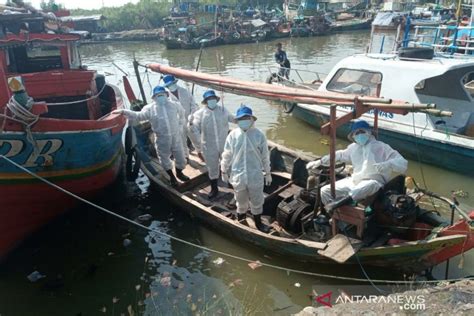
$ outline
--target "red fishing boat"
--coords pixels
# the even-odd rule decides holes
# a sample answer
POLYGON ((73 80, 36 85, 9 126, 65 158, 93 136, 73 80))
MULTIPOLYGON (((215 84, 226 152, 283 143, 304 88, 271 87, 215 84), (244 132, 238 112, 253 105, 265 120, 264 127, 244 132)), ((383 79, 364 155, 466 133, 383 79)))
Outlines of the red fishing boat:
POLYGON ((10 250, 27 236, 52 219, 75 205, 76 201, 72 198, 32 176, 26 170, 38 175, 82 197, 90 198, 112 183, 120 172, 122 164, 122 150, 121 137, 126 121, 121 117, 110 113, 115 109, 124 107, 120 89, 105 82, 105 77, 81 65, 77 44, 80 37, 74 34, 65 34, 58 21, 56 33, 45 28, 55 23, 55 16, 18 8, 17 14, 0 13, 0 193, 2 204, 0 208, 0 260, 10 250))

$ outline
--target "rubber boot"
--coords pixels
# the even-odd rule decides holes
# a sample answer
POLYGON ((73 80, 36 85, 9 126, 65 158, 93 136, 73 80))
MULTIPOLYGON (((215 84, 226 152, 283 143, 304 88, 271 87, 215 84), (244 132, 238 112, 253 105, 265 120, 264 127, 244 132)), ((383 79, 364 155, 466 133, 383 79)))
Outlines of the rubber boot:
POLYGON ((183 174, 183 170, 181 169, 176 168, 176 177, 180 180, 184 182, 186 182, 190 180, 190 178, 183 174))
POLYGON ((211 190, 209 194, 208 193, 208 198, 211 199, 215 198, 218 194, 218 179, 212 179, 214 180, 210 180, 211 186, 211 190))
POLYGON ((269 233, 270 229, 267 225, 263 224, 261 220, 261 215, 253 215, 253 218, 255 222, 255 224, 258 230, 265 233, 269 233))
POLYGON ((173 187, 178 185, 178 182, 174 174, 173 173, 172 169, 170 169, 166 171, 170 178, 170 182, 173 187))
POLYGON ((239 222, 245 219, 246 217, 246 213, 241 214, 237 213, 237 221, 239 222))
POLYGON ((324 206, 325 209, 327 213, 331 216, 334 210, 339 207, 345 205, 350 204, 354 201, 353 200, 351 196, 346 196, 344 197, 329 203, 324 206))

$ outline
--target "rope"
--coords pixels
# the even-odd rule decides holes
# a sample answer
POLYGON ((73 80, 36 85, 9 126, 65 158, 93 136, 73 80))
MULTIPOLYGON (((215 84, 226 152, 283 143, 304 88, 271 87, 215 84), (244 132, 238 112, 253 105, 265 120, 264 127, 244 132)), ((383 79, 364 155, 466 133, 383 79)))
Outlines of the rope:
MULTIPOLYGON (((0 115, 4 117, 4 122, 3 122, 1 131, 3 132, 4 126, 7 118, 11 119, 25 126, 26 137, 28 141, 33 147, 34 153, 37 154, 38 152, 38 147, 36 142, 31 131, 31 127, 39 120, 39 115, 33 114, 27 109, 15 100, 16 99, 12 96, 6 106, 7 109, 13 114, 13 118, 6 115, 6 108, 3 115, 0 115)), ((29 104, 32 105, 33 101, 31 98, 28 101, 29 104)))
POLYGON ((100 95, 105 89, 107 85, 104 85, 101 89, 97 94, 85 99, 73 101, 64 102, 52 103, 47 103, 47 105, 54 105, 52 106, 59 105, 64 105, 75 104, 85 102, 98 98, 100 95))
MULTIPOLYGON (((145 230, 193 247, 230 258, 249 263, 256 262, 250 259, 231 254, 187 241, 152 228, 143 225, 123 216, 87 200, 69 191, 32 172, 1 154, 0 157, 33 177, 60 191, 80 201, 106 213, 145 230)), ((433 280, 419 281, 415 280, 411 281, 372 279, 370 280, 352 277, 341 276, 317 273, 274 265, 267 263, 261 263, 262 266, 278 270, 316 277, 323 278, 359 282, 379 283, 392 284, 421 284, 447 282, 454 282, 464 280, 474 280, 474 277, 448 279, 444 280, 433 280)))

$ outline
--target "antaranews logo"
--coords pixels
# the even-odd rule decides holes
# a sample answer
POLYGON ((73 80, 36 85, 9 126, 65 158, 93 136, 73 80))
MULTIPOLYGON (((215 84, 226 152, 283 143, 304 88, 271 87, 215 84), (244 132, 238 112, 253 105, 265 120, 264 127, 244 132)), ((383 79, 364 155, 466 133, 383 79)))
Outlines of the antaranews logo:
MULTIPOLYGON (((370 293, 370 291, 364 291, 363 287, 359 288, 355 291, 350 291, 338 289, 337 291, 329 291, 319 295, 313 287, 312 299, 314 308, 323 306, 331 309, 335 304, 345 304, 349 303, 362 304, 394 304, 398 305, 400 310, 405 311, 422 311, 426 310, 426 300, 424 295, 406 294, 391 294, 386 296, 380 295, 374 295, 364 294, 356 295, 347 293, 370 293)), ((390 291, 386 292, 390 294, 390 291)))

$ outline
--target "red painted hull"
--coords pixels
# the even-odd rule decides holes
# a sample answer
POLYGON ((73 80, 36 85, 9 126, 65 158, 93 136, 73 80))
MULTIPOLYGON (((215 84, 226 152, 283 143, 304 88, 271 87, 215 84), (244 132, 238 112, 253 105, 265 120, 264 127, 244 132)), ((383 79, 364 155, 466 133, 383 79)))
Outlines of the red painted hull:
MULTIPOLYGON (((22 240, 55 217, 63 213, 77 204, 77 200, 54 188, 42 182, 37 182, 29 184, 20 184, 2 187, 2 203, 7 208, 1 210, 0 230, 2 237, 0 240, 0 259, 4 257, 7 253, 19 244, 22 240)), ((114 182, 121 168, 122 159, 116 159, 116 161, 106 169, 96 174, 86 177, 78 179, 72 179, 54 182, 59 186, 69 191, 87 199, 92 197, 109 185, 114 182)))

